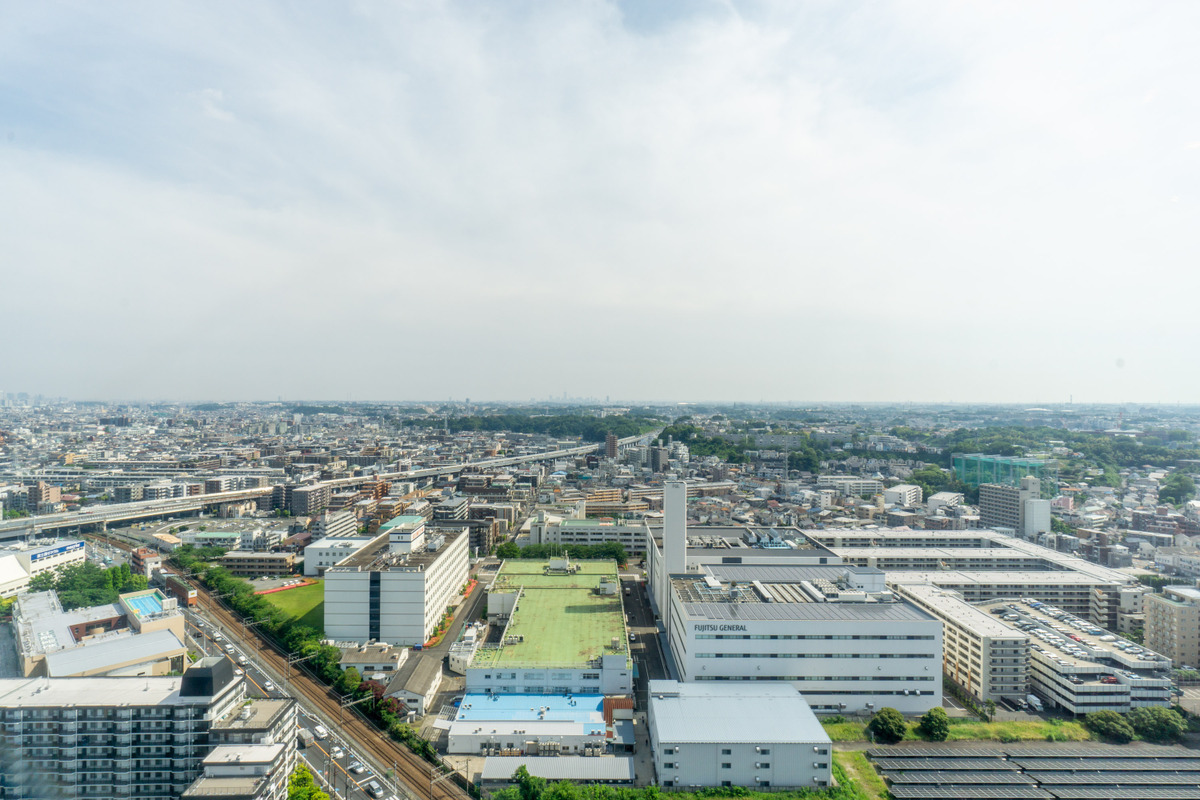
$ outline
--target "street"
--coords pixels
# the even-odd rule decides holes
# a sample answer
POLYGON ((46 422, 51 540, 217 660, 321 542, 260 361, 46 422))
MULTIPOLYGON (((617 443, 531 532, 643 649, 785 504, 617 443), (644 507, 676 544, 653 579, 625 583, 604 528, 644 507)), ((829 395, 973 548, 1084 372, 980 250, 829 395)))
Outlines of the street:
MULTIPOLYGON (((349 743, 339 738, 335 727, 318 719, 313 710, 306 708, 303 698, 295 698, 298 702, 297 727, 312 732, 313 738, 308 746, 299 748, 299 753, 320 783, 323 778, 327 789, 332 787, 332 794, 344 800, 372 800, 393 795, 392 780, 385 775, 381 777, 371 766, 369 760, 355 753, 349 743), (317 726, 323 726, 328 732, 325 738, 316 738, 317 726), (382 789, 377 795, 368 791, 374 781, 382 789), (355 764, 359 765, 360 772, 350 771, 355 764)), ((185 616, 189 646, 204 655, 224 655, 233 660, 237 672, 247 679, 248 696, 280 698, 290 696, 256 663, 254 650, 243 645, 235 632, 221 629, 218 625, 200 615, 195 609, 185 609, 185 616)))

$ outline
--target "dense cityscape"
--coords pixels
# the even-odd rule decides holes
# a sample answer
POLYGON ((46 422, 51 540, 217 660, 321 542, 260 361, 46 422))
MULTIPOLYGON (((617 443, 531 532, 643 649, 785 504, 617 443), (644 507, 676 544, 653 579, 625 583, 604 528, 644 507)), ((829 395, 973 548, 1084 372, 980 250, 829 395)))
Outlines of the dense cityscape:
POLYGON ((1200 562, 1200 408, 1176 406, 720 405, 390 403, 98 403, 5 394, 0 402, 0 603, 0 712, 3 797, 453 797, 661 790, 815 791, 833 797, 875 797, 872 781, 898 797, 966 796, 1078 797, 1081 785, 1130 797, 1185 784, 1200 768, 1188 749, 1149 743, 1190 742, 1200 698, 1200 562), (1025 742, 1018 751, 905 749, 902 740, 1025 742), (1003 759, 1002 771, 973 762, 1003 759))

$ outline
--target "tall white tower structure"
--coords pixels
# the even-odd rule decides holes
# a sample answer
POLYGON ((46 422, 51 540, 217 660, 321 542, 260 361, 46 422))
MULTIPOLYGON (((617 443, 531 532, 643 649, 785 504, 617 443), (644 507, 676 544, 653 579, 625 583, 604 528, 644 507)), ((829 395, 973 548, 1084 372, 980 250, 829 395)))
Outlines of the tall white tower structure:
POLYGON ((667 576, 686 572, 687 522, 687 484, 682 481, 667 481, 664 485, 664 534, 663 541, 664 583, 667 576))

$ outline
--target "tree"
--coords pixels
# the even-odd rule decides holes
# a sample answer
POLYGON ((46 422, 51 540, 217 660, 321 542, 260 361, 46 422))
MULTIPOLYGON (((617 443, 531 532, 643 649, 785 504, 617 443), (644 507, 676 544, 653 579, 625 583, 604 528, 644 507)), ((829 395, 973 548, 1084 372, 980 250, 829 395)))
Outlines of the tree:
POLYGON ((520 800, 540 800, 545 788, 546 783, 545 779, 531 775, 523 764, 514 772, 513 779, 517 784, 520 800))
POLYGON ((985 710, 988 720, 991 721, 994 717, 996 712, 997 706, 994 700, 989 698, 985 703, 985 710))
POLYGON ((1094 734, 1110 741, 1121 744, 1131 741, 1134 735, 1134 730, 1126 719, 1114 711, 1106 710, 1088 713, 1084 720, 1084 725, 1094 734))
POLYGON ((920 733, 926 738, 932 741, 945 741, 948 737, 950 724, 948 715, 942 706, 935 706, 923 715, 918 726, 920 733))
POLYGON ((329 800, 328 794, 321 790, 316 784, 310 771, 305 763, 301 760, 288 780, 288 800, 329 800))
POLYGON ((343 671, 339 681, 342 690, 348 693, 352 693, 356 691, 363 681, 356 667, 350 666, 343 671))
POLYGON ((501 559, 513 559, 520 558, 522 549, 512 542, 504 542, 496 548, 496 556, 501 559))
POLYGON ((1182 473, 1177 472, 1170 475, 1163 483, 1159 490, 1158 495, 1160 502, 1168 502, 1174 505, 1181 505, 1196 495, 1196 483, 1188 476, 1182 473))
POLYGON ((1186 732, 1187 726, 1183 718, 1173 709, 1162 707, 1140 707, 1132 710, 1127 716, 1128 723, 1139 736, 1152 741, 1166 741, 1178 739, 1186 732))
POLYGON ((866 728, 873 734, 876 740, 888 744, 893 744, 902 740, 907 733, 908 726, 902 714, 896 709, 889 707, 884 707, 875 714, 866 728))

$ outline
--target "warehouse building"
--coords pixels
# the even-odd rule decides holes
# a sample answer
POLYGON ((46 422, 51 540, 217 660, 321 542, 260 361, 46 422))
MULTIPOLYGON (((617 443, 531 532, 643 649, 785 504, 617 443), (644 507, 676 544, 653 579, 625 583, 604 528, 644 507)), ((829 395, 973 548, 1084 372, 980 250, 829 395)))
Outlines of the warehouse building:
POLYGON ((386 642, 393 645, 418 645, 430 640, 444 614, 468 579, 468 535, 460 532, 426 537, 424 517, 400 516, 386 523, 369 545, 325 571, 324 590, 325 635, 339 642, 386 642))
POLYGON ((648 728, 658 784, 674 789, 739 786, 760 789, 795 789, 831 786, 832 745, 830 739, 800 694, 792 686, 777 683, 733 684, 695 684, 655 680, 649 683, 648 728))

